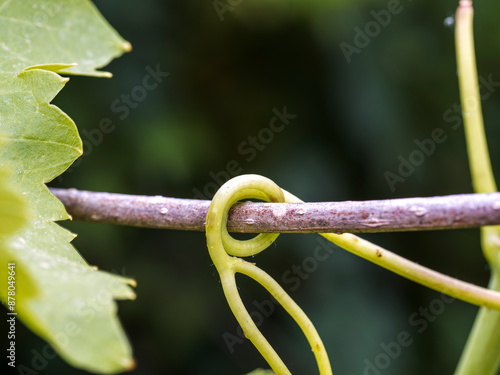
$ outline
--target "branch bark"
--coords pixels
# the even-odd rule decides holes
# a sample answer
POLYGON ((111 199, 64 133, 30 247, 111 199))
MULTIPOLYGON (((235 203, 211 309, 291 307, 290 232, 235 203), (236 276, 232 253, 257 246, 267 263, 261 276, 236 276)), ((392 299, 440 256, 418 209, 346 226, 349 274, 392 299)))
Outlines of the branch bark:
MULTIPOLYGON (((228 230, 232 232, 251 233, 277 232, 284 233, 342 233, 346 232, 357 233, 406 231, 466 228, 500 224, 500 192, 487 194, 469 194, 422 198, 412 198, 370 201, 321 202, 311 203, 256 203, 252 202, 238 203, 231 209, 228 220, 228 230)), ((51 188, 52 193, 61 200, 74 220, 140 227, 166 229, 204 231, 206 215, 211 201, 173 198, 158 196, 141 196, 51 188)))

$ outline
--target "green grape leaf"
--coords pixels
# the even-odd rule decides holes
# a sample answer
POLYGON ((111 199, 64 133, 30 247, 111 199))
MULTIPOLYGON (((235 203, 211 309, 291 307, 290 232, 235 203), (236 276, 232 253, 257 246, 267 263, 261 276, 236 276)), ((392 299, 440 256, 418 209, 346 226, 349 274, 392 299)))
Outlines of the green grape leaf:
MULTIPOLYGON (((9 253, 5 243, 7 238, 26 223, 27 219, 27 213, 26 204, 21 195, 12 188, 8 180, 10 171, 5 165, 0 170, 0 266, 0 280, 8 280, 8 270, 7 266, 13 259, 9 253)), ((36 293, 37 289, 29 275, 23 275, 27 285, 32 293, 36 293)), ((0 288, 0 299, 7 302, 8 288, 0 288)), ((0 136, 0 148, 3 141, 0 136)))
MULTIPOLYGON (((0 243, 3 243, 6 238, 17 230, 26 222, 27 216, 25 203, 20 194, 17 194, 13 188, 8 184, 8 173, 10 170, 5 167, 0 168, 0 243)), ((0 149, 5 141, 0 135, 0 149)), ((4 291, 0 291, 1 294, 4 291)))
MULTIPOLYGON (((45 184, 61 174, 82 152, 82 145, 75 125, 69 117, 50 103, 68 79, 60 77, 57 72, 100 76, 107 75, 96 70, 127 49, 127 45, 103 19, 88 0, 0 1, 0 133, 4 142, 0 150, 0 166, 11 170, 9 177, 0 172, 0 276, 7 273, 7 261, 16 263, 16 310, 18 317, 32 330, 50 343, 65 360, 73 365, 95 373, 114 373, 133 368, 134 363, 130 346, 116 315, 116 299, 132 299, 136 297, 130 286, 135 286, 134 280, 100 271, 88 265, 70 243, 74 236, 53 221, 68 219, 64 206, 50 193, 45 184), (27 217, 18 202, 26 202, 28 217, 23 226, 20 220, 27 217)), ((0 298, 6 302, 6 277, 2 277, 0 284, 0 298)))
POLYGON ((2 58, 0 60, 0 72, 18 72, 31 66, 65 74, 74 74, 96 76, 111 76, 110 73, 97 71, 96 69, 105 66, 114 58, 119 56, 124 52, 131 51, 131 45, 120 37, 116 31, 110 26, 91 2, 86 0, 0 0, 0 50, 2 58))

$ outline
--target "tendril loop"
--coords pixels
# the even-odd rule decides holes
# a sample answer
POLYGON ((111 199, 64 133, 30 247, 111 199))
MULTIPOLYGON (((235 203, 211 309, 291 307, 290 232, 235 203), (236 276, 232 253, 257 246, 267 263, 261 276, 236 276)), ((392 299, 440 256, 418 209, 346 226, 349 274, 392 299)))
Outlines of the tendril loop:
MULTIPOLYGON (((232 179, 222 186, 213 198, 207 215, 206 226, 207 245, 213 262, 219 273, 226 298, 231 309, 246 336, 260 352, 277 374, 291 374, 288 369, 255 325, 240 297, 236 286, 235 273, 241 273, 250 277, 266 288, 284 309, 292 316, 304 333, 316 358, 321 375, 332 374, 330 363, 323 344, 316 330, 306 315, 274 279, 252 263, 247 262, 240 258, 258 254, 272 244, 279 234, 273 233, 262 233, 249 240, 239 241, 230 236, 227 230, 227 217, 231 206, 239 200, 248 199, 258 199, 270 202, 300 203, 300 199, 282 189, 269 179, 256 175, 244 175, 232 179)), ((470 303, 500 310, 500 292, 477 286, 442 274, 411 261, 352 234, 319 233, 324 237, 340 247, 391 271, 420 284, 470 303)))
POLYGON ((275 241, 279 234, 273 233, 262 233, 249 240, 238 240, 229 235, 226 224, 228 213, 233 204, 244 199, 258 199, 270 202, 285 202, 284 192, 272 181, 264 177, 256 175, 244 175, 232 179, 222 186, 213 198, 207 215, 206 226, 206 233, 208 249, 213 262, 220 275, 222 287, 230 308, 238 321, 245 335, 259 351, 277 374, 290 374, 289 370, 256 326, 242 301, 236 286, 235 276, 237 272, 249 276, 267 289, 284 309, 292 316, 304 333, 315 355, 321 375, 332 374, 330 363, 323 344, 314 326, 300 308, 273 278, 252 263, 247 262, 239 257, 245 257, 257 254, 264 250, 275 241))

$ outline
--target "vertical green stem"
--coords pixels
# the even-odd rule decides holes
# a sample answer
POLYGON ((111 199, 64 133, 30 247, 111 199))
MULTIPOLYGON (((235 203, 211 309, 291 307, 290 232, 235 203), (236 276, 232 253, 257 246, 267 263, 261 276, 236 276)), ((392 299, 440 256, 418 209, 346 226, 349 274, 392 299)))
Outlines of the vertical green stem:
POLYGON ((468 154, 473 186, 476 193, 489 193, 497 191, 492 171, 484 129, 475 57, 473 34, 473 14, 472 1, 461 1, 456 13, 456 33, 455 31, 458 76, 464 126, 467 143, 468 154))
MULTIPOLYGON (((473 36, 473 14, 472 1, 460 1, 456 14, 456 45, 458 72, 463 117, 472 181, 475 192, 480 193, 487 193, 497 191, 489 156, 484 129, 476 67, 473 36)), ((500 367, 500 312, 482 306, 479 312, 459 362, 455 375, 468 375, 472 374, 495 375, 500 367)), ((500 226, 481 228, 481 240, 483 251, 492 269, 492 277, 488 287, 493 290, 500 291, 500 226)))
MULTIPOLYGON (((491 375, 496 375, 500 364, 500 349, 499 345, 500 339, 500 311, 485 308, 481 308, 479 312, 467 342, 458 366, 455 375, 468 375, 472 374, 491 375)), ((491 289, 500 290, 500 278, 494 274, 489 285, 491 289)))

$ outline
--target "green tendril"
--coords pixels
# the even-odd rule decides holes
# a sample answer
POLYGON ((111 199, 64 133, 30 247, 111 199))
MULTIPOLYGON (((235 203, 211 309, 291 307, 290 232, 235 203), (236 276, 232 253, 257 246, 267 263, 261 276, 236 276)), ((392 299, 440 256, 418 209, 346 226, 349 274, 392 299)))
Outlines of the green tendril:
POLYGON ((241 299, 236 286, 235 273, 245 274, 264 286, 292 317, 303 331, 309 343, 317 361, 320 374, 325 375, 332 374, 330 363, 324 346, 315 328, 306 315, 277 282, 273 278, 253 264, 239 258, 232 257, 231 255, 242 257, 258 254, 272 244, 279 234, 260 234, 250 240, 242 241, 234 239, 227 231, 227 217, 229 210, 233 204, 240 200, 247 199, 258 199, 270 202, 285 202, 283 191, 271 180, 257 175, 246 175, 234 178, 222 186, 213 198, 207 215, 206 226, 207 245, 213 262, 219 273, 223 290, 231 310, 239 323, 245 335, 255 346, 277 374, 290 374, 289 370, 256 326, 241 299))
MULTIPOLYGON (((477 75, 473 31, 473 12, 472 1, 460 1, 456 13, 456 26, 455 33, 456 45, 457 67, 464 127, 473 187, 476 193, 485 193, 496 192, 497 188, 491 165, 485 133, 481 105, 481 100, 477 75)), ((467 375, 471 374, 492 375, 497 374, 500 367, 500 312, 490 309, 486 306, 480 309, 468 339, 456 370, 455 375, 467 375)), ((481 245, 492 272, 489 287, 493 290, 500 291, 500 226, 481 227, 481 245)))
MULTIPOLYGON (((273 233, 262 233, 249 240, 239 241, 230 236, 227 230, 227 221, 228 213, 233 204, 243 199, 260 199, 268 202, 287 203, 298 203, 303 201, 277 186, 273 181, 259 175, 243 175, 229 181, 221 187, 212 200, 207 216, 206 225, 207 244, 211 258, 219 273, 224 293, 231 309, 243 331, 277 374, 290 374, 289 370, 256 326, 241 299, 236 285, 235 274, 240 273, 250 277, 266 288, 284 309, 292 316, 304 333, 313 351, 321 375, 332 374, 330 363, 324 346, 315 328, 303 311, 274 279, 255 265, 240 258, 258 254, 272 244, 279 234, 273 233)), ((500 293, 447 276, 415 263, 352 234, 337 234, 323 233, 322 236, 340 247, 391 271, 418 283, 451 296, 473 304, 500 310, 500 293)))

